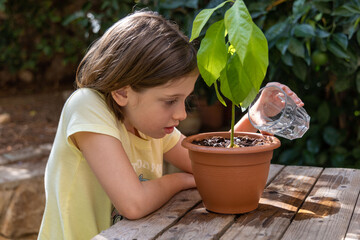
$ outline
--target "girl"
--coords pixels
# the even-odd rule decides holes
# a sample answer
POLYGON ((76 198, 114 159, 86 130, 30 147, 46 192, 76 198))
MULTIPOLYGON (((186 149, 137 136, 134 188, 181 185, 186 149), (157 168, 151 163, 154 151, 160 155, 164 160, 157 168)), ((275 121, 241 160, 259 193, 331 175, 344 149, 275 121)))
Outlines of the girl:
MULTIPOLYGON (((114 220, 121 216, 131 219, 138 219, 152 212, 160 207, 179 191, 195 187, 195 183, 187 151, 181 145, 181 141, 184 137, 176 128, 180 121, 186 118, 185 99, 193 90, 195 82, 199 74, 196 65, 196 51, 184 34, 180 32, 177 26, 153 12, 140 11, 128 16, 114 24, 89 50, 78 67, 76 80, 79 89, 73 93, 64 105, 55 139, 45 172, 46 205, 38 239, 90 239, 101 231, 110 227, 114 220), (185 172, 162 176, 162 164, 163 158, 185 172)), ((237 130, 256 131, 244 117, 237 125, 237 130)))

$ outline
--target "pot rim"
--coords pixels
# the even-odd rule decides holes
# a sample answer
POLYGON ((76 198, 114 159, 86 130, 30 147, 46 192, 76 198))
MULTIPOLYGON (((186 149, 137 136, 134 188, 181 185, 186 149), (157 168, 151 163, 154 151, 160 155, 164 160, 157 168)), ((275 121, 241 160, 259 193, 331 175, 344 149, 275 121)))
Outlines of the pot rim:
MULTIPOLYGON (((199 140, 209 138, 215 136, 230 137, 230 132, 208 132, 206 133, 201 133, 189 136, 183 139, 182 143, 181 143, 184 148, 194 151, 199 152, 203 152, 219 154, 235 154, 233 153, 241 154, 245 154, 258 152, 262 152, 271 151, 279 147, 280 147, 281 143, 279 139, 273 136, 265 136, 270 137, 273 141, 272 143, 258 146, 245 147, 239 148, 227 148, 217 147, 203 146, 197 145, 192 143, 193 140, 199 140)), ((234 132, 235 136, 244 136, 246 135, 250 137, 261 138, 265 138, 263 134, 258 133, 246 132, 234 132)))

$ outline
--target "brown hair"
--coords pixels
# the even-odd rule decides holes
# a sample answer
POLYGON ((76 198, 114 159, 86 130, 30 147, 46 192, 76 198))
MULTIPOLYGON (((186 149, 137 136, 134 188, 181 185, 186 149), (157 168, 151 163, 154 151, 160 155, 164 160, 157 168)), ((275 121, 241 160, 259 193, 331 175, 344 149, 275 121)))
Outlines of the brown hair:
POLYGON ((76 82, 78 87, 85 87, 94 89, 104 94, 107 104, 113 111, 119 120, 124 120, 123 112, 121 108, 113 99, 111 93, 113 91, 129 85, 133 90, 139 92, 145 89, 161 85, 177 79, 193 71, 197 67, 196 58, 196 49, 189 41, 187 37, 180 31, 177 25, 165 19, 157 13, 149 11, 140 11, 132 14, 120 20, 107 30, 103 36, 92 45, 79 65, 76 75, 76 82))

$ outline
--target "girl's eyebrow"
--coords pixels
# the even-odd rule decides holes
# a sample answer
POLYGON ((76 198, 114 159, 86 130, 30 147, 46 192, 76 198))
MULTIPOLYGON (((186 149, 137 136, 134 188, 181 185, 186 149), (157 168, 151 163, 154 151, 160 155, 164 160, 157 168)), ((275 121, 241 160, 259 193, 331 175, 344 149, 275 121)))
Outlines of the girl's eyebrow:
POLYGON ((167 95, 164 95, 165 98, 178 97, 185 96, 185 94, 171 94, 167 95))
POLYGON ((188 94, 173 94, 165 95, 164 98, 173 98, 180 97, 189 96, 193 94, 194 90, 192 91, 188 94))

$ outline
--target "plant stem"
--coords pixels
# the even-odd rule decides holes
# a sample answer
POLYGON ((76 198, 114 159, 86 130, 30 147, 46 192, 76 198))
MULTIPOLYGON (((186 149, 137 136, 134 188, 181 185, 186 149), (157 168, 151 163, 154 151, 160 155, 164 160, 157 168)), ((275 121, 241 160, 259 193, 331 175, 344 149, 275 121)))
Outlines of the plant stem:
POLYGON ((231 125, 231 129, 230 144, 230 148, 233 148, 234 146, 234 133, 235 117, 235 105, 232 101, 232 112, 231 125))

